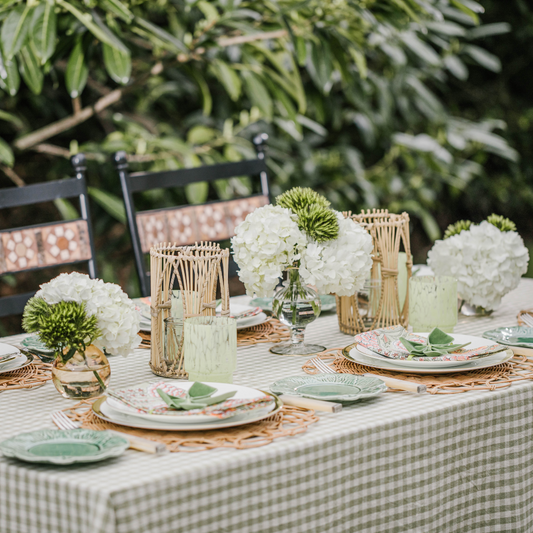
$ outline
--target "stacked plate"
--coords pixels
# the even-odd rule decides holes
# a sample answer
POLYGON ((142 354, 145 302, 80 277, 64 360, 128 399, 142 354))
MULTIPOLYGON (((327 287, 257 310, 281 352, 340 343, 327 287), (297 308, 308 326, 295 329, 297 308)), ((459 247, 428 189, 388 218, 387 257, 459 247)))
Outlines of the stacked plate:
POLYGON ((6 344, 0 343, 0 374, 9 372, 20 369, 30 364, 33 360, 33 355, 29 353, 23 353, 16 347, 6 344))
MULTIPOLYGON (((259 325, 267 321, 268 317, 259 306, 249 306, 241 305, 230 302, 230 316, 237 319, 237 329, 245 329, 259 325)), ((141 331, 150 332, 151 328, 150 302, 150 298, 139 298, 134 300, 134 302, 139 309, 141 317, 140 327, 141 331)), ((221 313, 221 307, 217 306, 217 314, 221 313)))
POLYGON ((355 337, 356 342, 343 350, 344 357, 349 360, 370 367, 396 371, 425 374, 437 374, 455 372, 462 372, 494 366, 510 360, 513 356, 513 351, 498 343, 479 337, 456 334, 451 334, 454 344, 468 344, 464 348, 440 357, 410 357, 409 353, 398 339, 401 335, 415 342, 423 342, 427 339, 428 333, 410 334, 400 331, 396 328, 382 328, 384 329, 366 332, 355 337))
POLYGON ((40 358, 43 362, 50 363, 55 359, 55 354, 53 350, 51 350, 42 342, 37 334, 32 334, 24 338, 19 344, 24 347, 26 351, 31 353, 36 356, 40 358))
POLYGON ((216 383, 206 383, 216 389, 215 395, 235 390, 235 395, 225 402, 217 405, 228 409, 224 413, 212 406, 204 410, 185 411, 169 409, 157 393, 157 388, 164 388, 165 392, 177 396, 191 387, 193 383, 175 380, 167 380, 159 382, 143 384, 111 393, 113 395, 97 400, 91 408, 99 418, 115 424, 138 428, 172 431, 197 431, 221 429, 256 422, 277 413, 281 408, 282 404, 276 397, 252 388, 232 384, 216 383))

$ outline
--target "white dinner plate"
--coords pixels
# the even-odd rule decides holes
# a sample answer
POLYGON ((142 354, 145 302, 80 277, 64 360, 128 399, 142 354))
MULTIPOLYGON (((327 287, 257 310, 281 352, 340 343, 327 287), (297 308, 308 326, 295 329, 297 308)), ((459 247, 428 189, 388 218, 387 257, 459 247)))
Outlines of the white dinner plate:
POLYGON ((15 358, 11 360, 0 365, 0 374, 9 372, 23 368, 32 363, 34 358, 31 353, 19 353, 15 358))
POLYGON ((258 315, 237 321, 237 330, 245 329, 259 325, 265 323, 269 319, 265 313, 261 311, 258 315))
POLYGON ((103 397, 94 402, 92 406, 93 413, 100 418, 104 420, 112 423, 129 427, 158 430, 173 431, 194 431, 213 430, 233 427, 256 422, 274 415, 282 408, 282 402, 273 394, 275 401, 267 408, 241 414, 228 419, 194 424, 170 424, 148 420, 144 420, 135 416, 131 416, 117 411, 110 406, 108 402, 109 398, 103 397))
POLYGON ((509 361, 514 355, 512 350, 508 349, 486 357, 469 361, 465 364, 457 367, 435 368, 437 367, 420 367, 416 368, 401 366, 394 364, 388 359, 382 358, 378 360, 367 356, 359 351, 354 345, 350 345, 342 350, 342 354, 347 360, 370 367, 398 372, 422 374, 442 374, 460 372, 464 372, 491 367, 509 361))
MULTIPOLYGON (((220 420, 213 416, 205 415, 184 415, 182 411, 176 411, 176 415, 160 414, 150 414, 141 412, 113 397, 108 397, 107 404, 114 410, 120 413, 143 420, 148 421, 162 423, 166 425, 186 424, 186 425, 207 423, 213 422, 213 420, 220 420)), ((218 390, 214 394, 223 394, 230 391, 236 391, 236 394, 229 399, 248 399, 266 396, 264 392, 248 387, 238 385, 223 383, 212 383, 206 382, 205 384, 216 388, 218 390)), ((187 391, 193 384, 193 382, 176 380, 166 380, 164 384, 174 386, 187 391)), ((132 388, 132 390, 137 389, 144 388, 146 383, 132 388)), ((269 411, 274 407, 274 402, 270 402, 269 411)), ((164 401, 160 401, 164 406, 164 401)), ((228 420, 234 417, 225 419, 228 420)))

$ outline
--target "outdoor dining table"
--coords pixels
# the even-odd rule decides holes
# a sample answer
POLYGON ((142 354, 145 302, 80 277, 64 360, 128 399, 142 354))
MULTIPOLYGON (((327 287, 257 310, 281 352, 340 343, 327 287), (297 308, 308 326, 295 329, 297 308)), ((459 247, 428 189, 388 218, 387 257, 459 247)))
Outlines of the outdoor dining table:
MULTIPOLYGON (((266 446, 241 450, 220 448, 194 453, 174 453, 158 456, 131 450, 116 459, 86 465, 56 466, 25 463, 0 457, 0 533, 116 533, 185 532, 189 533, 240 532, 439 532, 533 532, 533 381, 523 381, 501 390, 445 394, 383 393, 374 400, 345 406, 340 414, 320 413, 320 420, 299 435, 277 439, 266 446)), ((72 404, 60 396, 50 381, 38 389, 0 391, 0 440, 22 432, 54 427, 49 414, 72 404)), ((309 358, 271 355, 268 343, 239 348, 234 383, 265 389, 275 380, 292 375, 303 375, 302 364, 309 358)), ((500 307, 489 317, 460 317, 454 332, 479 335, 495 327, 516 325, 516 313, 533 305, 533 280, 523 279, 519 287, 504 298, 500 307)), ((149 350, 137 349, 126 358, 112 357, 112 387, 124 387, 156 379, 149 369, 149 350)), ((340 333, 335 313, 326 313, 307 328, 306 340, 333 348, 349 345, 353 337, 340 333)), ((3 342, 15 341, 20 337, 10 337, 3 342)))

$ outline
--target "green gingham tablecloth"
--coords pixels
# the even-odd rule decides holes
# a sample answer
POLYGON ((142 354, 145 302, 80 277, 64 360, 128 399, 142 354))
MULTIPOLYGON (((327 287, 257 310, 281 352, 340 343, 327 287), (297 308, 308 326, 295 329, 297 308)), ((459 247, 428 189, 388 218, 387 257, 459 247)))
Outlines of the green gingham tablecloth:
MULTIPOLYGON (((375 400, 346 407, 338 414, 320 414, 320 421, 298 436, 279 439, 266 446, 247 450, 217 449, 209 451, 156 456, 130 450, 117 459, 88 465, 63 467, 27 464, 0 457, 0 533, 176 533, 343 532, 358 533, 415 532, 419 533, 522 532, 533 531, 533 382, 521 382, 505 390, 446 395, 384 394, 375 400)), ((0 439, 4 439, 21 432, 52 427, 50 412, 68 405, 49 382, 39 389, 0 392, 0 439)), ((306 358, 271 355, 266 344, 239 349, 235 383, 263 388, 281 377, 300 374, 306 358)), ((495 327, 516 324, 516 313, 533 305, 533 280, 523 280, 519 288, 504 298, 501 306, 490 318, 461 318, 455 332, 476 335, 495 327)), ((148 367, 148 351, 138 350, 127 358, 111 358, 113 387, 123 387, 155 378, 148 367)), ((348 345, 352 338, 339 333, 335 314, 324 315, 308 328, 307 340, 333 347, 348 345)))

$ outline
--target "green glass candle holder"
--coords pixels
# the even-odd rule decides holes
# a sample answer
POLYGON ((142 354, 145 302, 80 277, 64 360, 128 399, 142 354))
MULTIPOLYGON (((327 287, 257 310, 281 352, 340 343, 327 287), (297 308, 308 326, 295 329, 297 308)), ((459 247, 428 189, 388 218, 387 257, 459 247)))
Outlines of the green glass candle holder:
POLYGON ((190 381, 233 383, 233 373, 236 367, 237 336, 236 329, 236 320, 232 318, 216 316, 187 317, 184 326, 184 339, 183 348, 185 369, 189 376, 190 381))
POLYGON ((452 333, 457 321, 457 282, 455 278, 446 276, 420 276, 411 278, 409 282, 409 325, 412 326, 414 332, 430 332, 435 326, 446 332, 452 333))

